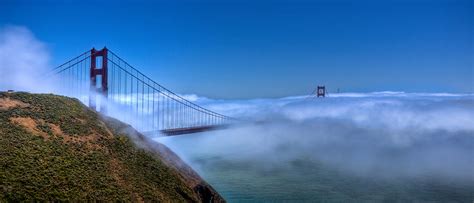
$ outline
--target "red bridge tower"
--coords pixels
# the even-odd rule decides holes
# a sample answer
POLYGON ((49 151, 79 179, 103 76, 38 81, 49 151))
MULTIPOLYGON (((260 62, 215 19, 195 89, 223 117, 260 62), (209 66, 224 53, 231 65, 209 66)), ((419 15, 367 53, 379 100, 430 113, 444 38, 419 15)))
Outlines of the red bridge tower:
POLYGON ((107 55, 108 51, 106 47, 101 50, 96 50, 94 47, 91 51, 90 77, 90 84, 89 103, 89 107, 96 110, 96 100, 98 96, 100 97, 99 102, 100 100, 100 107, 99 111, 105 114, 107 110, 106 107, 106 101, 105 101, 108 96, 108 82, 107 78, 108 68, 108 64, 107 55), (97 57, 100 57, 102 62, 98 67, 97 61, 97 57), (98 75, 100 79, 100 86, 97 86, 98 75))

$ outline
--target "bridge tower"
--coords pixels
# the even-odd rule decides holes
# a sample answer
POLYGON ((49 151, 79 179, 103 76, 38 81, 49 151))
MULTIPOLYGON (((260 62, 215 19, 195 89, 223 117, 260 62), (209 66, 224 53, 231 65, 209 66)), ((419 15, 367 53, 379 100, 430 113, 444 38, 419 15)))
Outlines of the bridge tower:
POLYGON ((317 86, 317 97, 325 97, 326 93, 325 86, 317 86))
POLYGON ((99 111, 105 114, 107 110, 106 107, 106 102, 105 100, 108 96, 108 82, 107 78, 108 68, 108 64, 107 55, 108 51, 106 47, 102 49, 97 51, 94 47, 91 51, 90 78, 89 107, 96 110, 96 102, 97 96, 100 96, 100 107, 99 111), (98 67, 97 61, 97 57, 100 57, 102 62, 98 67), (99 86, 97 85, 98 77, 100 77, 100 81, 99 86))

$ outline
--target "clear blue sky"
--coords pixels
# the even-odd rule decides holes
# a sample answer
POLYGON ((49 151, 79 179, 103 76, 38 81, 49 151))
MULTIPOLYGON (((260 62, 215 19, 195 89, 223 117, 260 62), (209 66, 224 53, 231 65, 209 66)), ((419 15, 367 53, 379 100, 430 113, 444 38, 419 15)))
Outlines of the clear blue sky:
POLYGON ((324 84, 331 90, 363 92, 388 90, 414 92, 472 92, 474 84, 473 66, 474 62, 474 9, 472 1, 452 0, 415 0, 363 1, 355 0, 280 2, 261 1, 257 2, 252 1, 225 3, 189 1, 150 3, 123 3, 105 2, 101 3, 66 1, 69 3, 0 0, 0 25, 22 25, 27 27, 41 40, 47 43, 52 54, 54 64, 58 64, 93 47, 99 48, 106 46, 133 65, 165 86, 180 93, 192 93, 215 98, 240 98, 273 97, 307 94, 318 84, 324 84))

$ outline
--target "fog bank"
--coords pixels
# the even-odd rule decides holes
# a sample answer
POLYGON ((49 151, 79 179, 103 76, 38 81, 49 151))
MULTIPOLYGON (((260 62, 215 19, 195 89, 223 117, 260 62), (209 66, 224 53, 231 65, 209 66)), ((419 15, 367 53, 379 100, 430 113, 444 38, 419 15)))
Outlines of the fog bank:
POLYGON ((219 112, 241 118, 258 121, 245 123, 237 127, 219 131, 208 132, 197 135, 156 139, 168 145, 193 166, 205 174, 200 168, 216 159, 234 166, 244 166, 249 170, 261 171, 286 170, 301 167, 301 162, 322 164, 334 170, 356 176, 367 176, 387 178, 426 178, 433 177, 437 180, 450 181, 454 180, 474 185, 474 96, 470 94, 378 92, 365 94, 357 93, 334 94, 327 98, 290 97, 278 99, 263 99, 230 101, 195 98, 195 101, 219 112), (199 157, 208 157, 209 161, 203 160, 199 157))
POLYGON ((50 82, 44 78, 45 73, 51 70, 50 59, 50 55, 45 43, 37 39, 30 30, 22 26, 5 26, 0 28, 0 74, 1 78, 0 83, 0 90, 4 91, 9 89, 18 91, 41 92, 52 92, 53 83, 50 82))

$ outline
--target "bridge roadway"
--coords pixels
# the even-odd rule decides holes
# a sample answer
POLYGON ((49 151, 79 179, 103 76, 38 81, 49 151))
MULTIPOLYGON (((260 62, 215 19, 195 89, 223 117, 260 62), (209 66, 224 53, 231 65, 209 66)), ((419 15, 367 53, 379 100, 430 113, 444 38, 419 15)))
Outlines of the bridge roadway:
POLYGON ((141 132, 145 135, 153 135, 157 133, 158 132, 166 136, 174 136, 179 135, 196 133, 208 131, 215 130, 223 129, 229 127, 229 125, 208 125, 206 126, 199 126, 182 128, 178 128, 166 129, 155 131, 151 131, 141 132))

